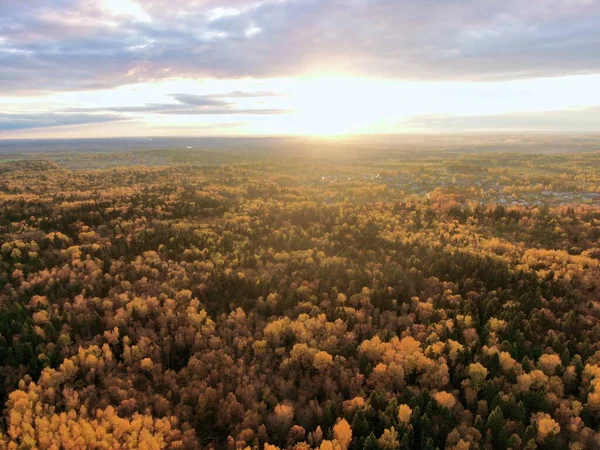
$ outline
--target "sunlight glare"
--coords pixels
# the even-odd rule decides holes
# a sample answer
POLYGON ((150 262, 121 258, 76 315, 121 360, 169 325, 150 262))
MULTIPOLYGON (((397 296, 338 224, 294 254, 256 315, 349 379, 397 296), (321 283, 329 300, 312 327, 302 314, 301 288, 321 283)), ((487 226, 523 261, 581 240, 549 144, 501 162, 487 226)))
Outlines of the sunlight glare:
POLYGON ((141 22, 150 22, 153 20, 135 0, 103 0, 102 7, 111 14, 117 16, 122 16, 131 17, 141 22))

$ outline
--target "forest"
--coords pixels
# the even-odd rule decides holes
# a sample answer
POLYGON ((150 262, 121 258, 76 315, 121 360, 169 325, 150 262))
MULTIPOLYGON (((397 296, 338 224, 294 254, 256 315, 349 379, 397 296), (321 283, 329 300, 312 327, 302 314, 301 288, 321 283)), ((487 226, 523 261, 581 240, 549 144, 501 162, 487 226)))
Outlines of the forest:
POLYGON ((544 154, 440 151, 406 152, 382 151, 351 155, 278 154, 161 150, 129 153, 45 154, 0 158, 0 449, 148 449, 369 450, 600 449, 600 152, 544 154))

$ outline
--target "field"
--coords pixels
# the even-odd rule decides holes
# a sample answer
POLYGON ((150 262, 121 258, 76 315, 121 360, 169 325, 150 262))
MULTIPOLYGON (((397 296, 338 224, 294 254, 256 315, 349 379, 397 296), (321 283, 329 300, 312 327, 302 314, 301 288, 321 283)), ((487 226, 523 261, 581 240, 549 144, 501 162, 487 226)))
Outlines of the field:
POLYGON ((600 157, 597 140, 567 141, 543 153, 547 140, 534 141, 507 141, 483 150, 478 143, 429 143, 418 151, 370 142, 347 145, 296 142, 288 153, 271 144, 246 151, 233 144, 230 150, 171 148, 76 152, 61 147, 52 152, 2 153, 0 165, 0 401, 4 406, 0 430, 0 448, 207 448, 383 449, 600 449, 600 157))

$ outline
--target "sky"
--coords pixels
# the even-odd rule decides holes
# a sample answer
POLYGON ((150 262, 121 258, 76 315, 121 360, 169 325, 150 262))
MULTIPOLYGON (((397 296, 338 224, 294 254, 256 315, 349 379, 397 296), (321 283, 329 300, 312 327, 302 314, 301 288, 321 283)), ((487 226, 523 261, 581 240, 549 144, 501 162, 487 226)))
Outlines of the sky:
POLYGON ((333 135, 390 133, 522 132, 600 132, 600 0, 123 0, 0 0, 0 139, 144 136, 333 135))

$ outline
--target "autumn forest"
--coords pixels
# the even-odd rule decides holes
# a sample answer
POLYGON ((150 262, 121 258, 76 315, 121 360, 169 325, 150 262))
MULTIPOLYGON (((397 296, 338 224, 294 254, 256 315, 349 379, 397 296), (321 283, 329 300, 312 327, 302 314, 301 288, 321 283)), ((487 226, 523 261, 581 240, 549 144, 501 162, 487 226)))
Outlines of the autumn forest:
POLYGON ((369 450, 600 449, 600 152, 586 151, 562 153, 422 151, 324 152, 260 153, 160 150, 117 153, 41 154, 0 159, 0 449, 220 449, 369 450))

